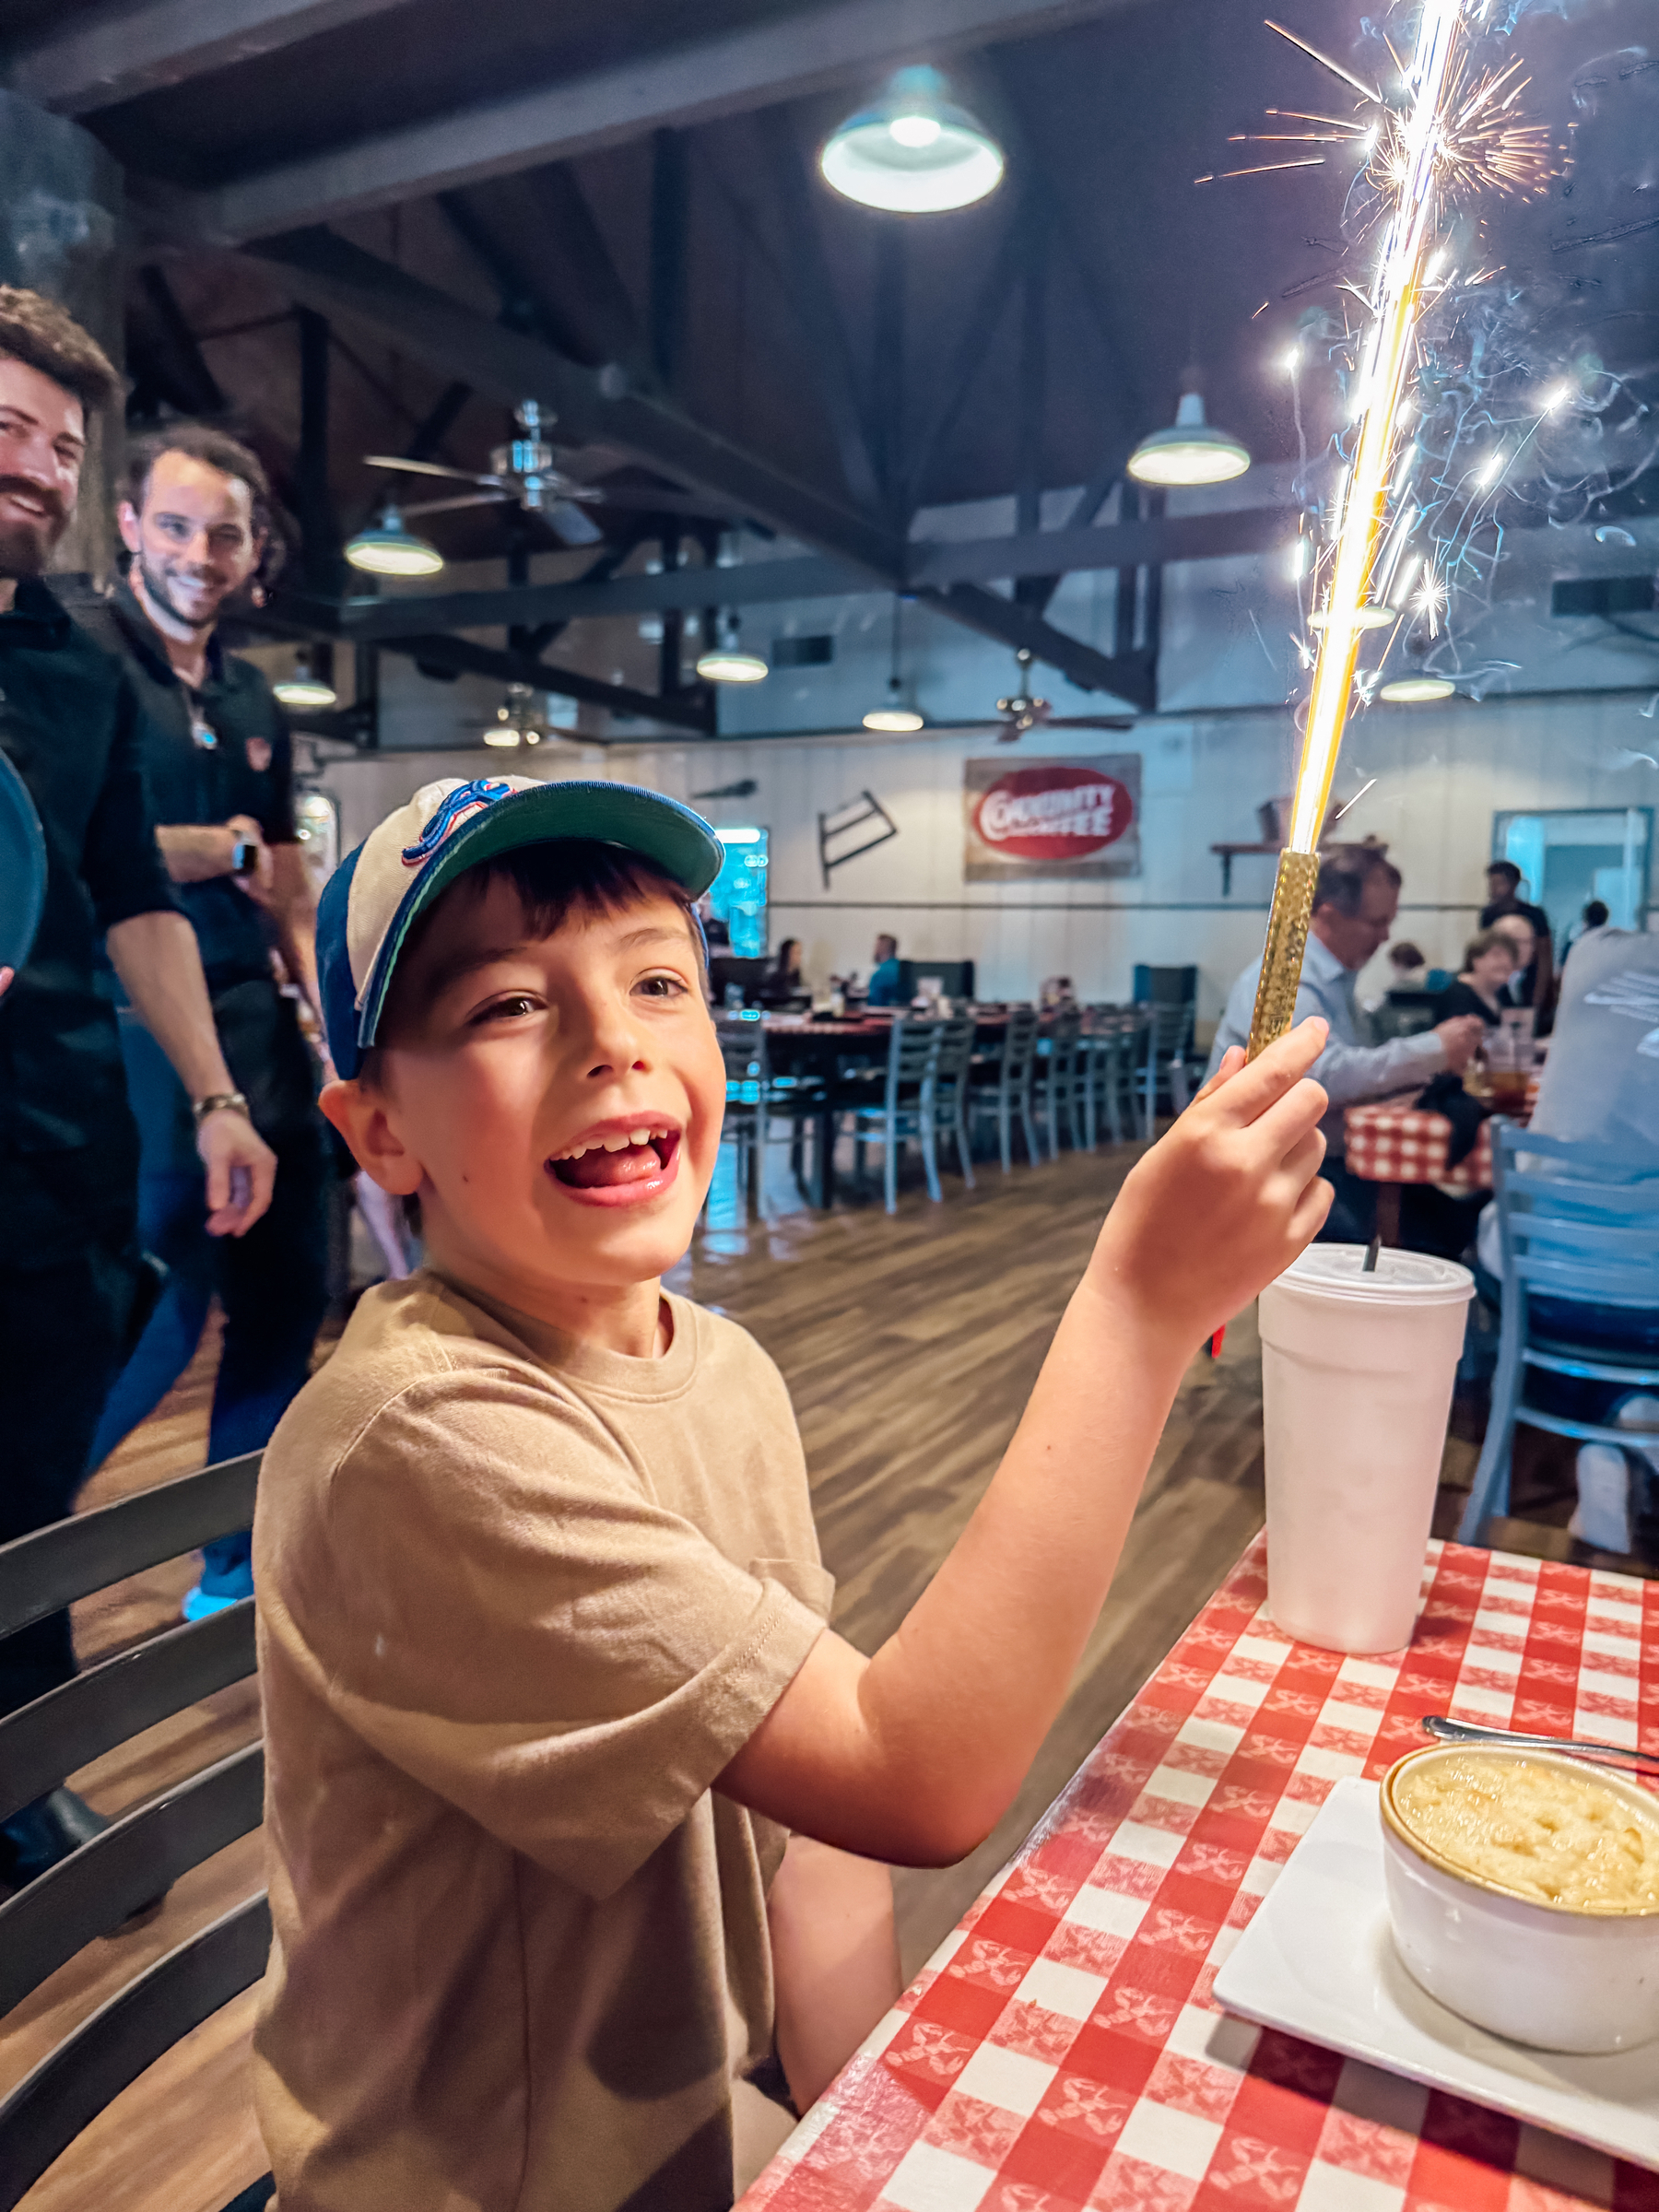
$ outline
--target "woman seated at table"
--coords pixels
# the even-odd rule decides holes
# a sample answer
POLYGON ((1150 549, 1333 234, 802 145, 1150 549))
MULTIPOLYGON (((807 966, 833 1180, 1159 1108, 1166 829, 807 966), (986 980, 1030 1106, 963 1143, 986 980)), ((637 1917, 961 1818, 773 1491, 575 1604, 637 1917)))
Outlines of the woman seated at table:
POLYGON ((755 989, 755 997, 762 1006, 781 1004, 804 994, 805 988, 802 979, 800 945, 798 940, 789 936, 782 941, 771 965, 755 989))
POLYGON ((1477 1015, 1490 1029, 1500 1026, 1507 1001, 1502 996, 1503 988, 1516 970, 1516 950, 1510 937, 1495 927, 1480 931, 1466 946, 1464 969, 1453 982, 1435 999, 1434 1017, 1437 1023, 1458 1016, 1477 1015))

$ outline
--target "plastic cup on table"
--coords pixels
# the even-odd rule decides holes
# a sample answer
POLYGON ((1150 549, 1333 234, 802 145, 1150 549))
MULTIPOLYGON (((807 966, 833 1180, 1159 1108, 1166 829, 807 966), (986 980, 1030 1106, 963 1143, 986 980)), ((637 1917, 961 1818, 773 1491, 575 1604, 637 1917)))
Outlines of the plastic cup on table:
POLYGON ((1429 1255, 1387 1249, 1369 1273, 1363 1245, 1314 1244, 1262 1292, 1259 1309, 1263 1355, 1269 1614, 1281 1631, 1298 1641, 1354 1654, 1398 1651, 1411 1641, 1467 1305, 1475 1286, 1468 1269, 1429 1255))

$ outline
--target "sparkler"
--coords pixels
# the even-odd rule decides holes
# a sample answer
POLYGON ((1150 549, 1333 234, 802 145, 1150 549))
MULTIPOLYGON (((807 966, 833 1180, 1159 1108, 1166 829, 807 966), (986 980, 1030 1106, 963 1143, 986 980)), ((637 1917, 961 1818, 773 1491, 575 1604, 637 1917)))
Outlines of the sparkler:
MULTIPOLYGON (((1400 113, 1345 69, 1276 24, 1269 24, 1364 98, 1375 119, 1366 124, 1309 114, 1299 118, 1371 146, 1367 172, 1387 213, 1359 360, 1353 456, 1336 501, 1330 587, 1323 616, 1287 842, 1280 857, 1249 1043, 1251 1058, 1291 1027, 1319 865, 1317 850, 1355 682, 1359 644, 1367 629, 1393 618, 1372 603, 1372 577, 1385 588, 1408 533, 1384 533, 1384 522, 1401 449, 1406 376, 1415 360, 1417 324, 1426 299, 1446 278, 1433 261, 1439 220, 1447 203, 1482 187, 1514 194, 1532 190, 1547 172, 1547 134, 1517 119, 1518 65, 1479 76, 1472 70, 1465 42, 1469 0, 1423 0, 1414 49, 1403 70, 1407 98, 1400 113)), ((1431 575, 1412 594, 1418 610, 1436 622, 1444 594, 1431 575)))

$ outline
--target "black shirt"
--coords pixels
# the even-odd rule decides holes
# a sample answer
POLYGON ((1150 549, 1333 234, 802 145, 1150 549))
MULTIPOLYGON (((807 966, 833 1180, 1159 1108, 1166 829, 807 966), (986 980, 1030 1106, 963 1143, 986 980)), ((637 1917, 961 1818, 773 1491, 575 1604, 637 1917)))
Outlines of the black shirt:
MULTIPOLYGON (((1483 931, 1491 927, 1496 921, 1507 915, 1518 915, 1526 919, 1532 928, 1536 945, 1552 945, 1551 927, 1547 914, 1541 908, 1512 897, 1507 897, 1488 904, 1481 912, 1478 927, 1483 931)), ((1524 970, 1517 971, 1504 987, 1503 997, 1512 1006, 1535 1006, 1538 966, 1535 949, 1534 959, 1524 970)))
POLYGON ((42 582, 20 581, 13 611, 0 615, 0 743, 28 788, 41 821, 49 863, 45 901, 29 959, 0 1003, 0 1265, 48 1265, 84 1248, 90 1225, 119 1238, 135 1196, 136 1137, 128 1105, 114 1010, 96 974, 95 951, 101 932, 137 914, 176 908, 156 844, 142 769, 137 696, 122 665, 73 621, 42 582))
POLYGON ((1497 1028, 1503 1018, 1500 1011, 1490 1006, 1475 989, 1459 979, 1455 979, 1445 990, 1436 995, 1433 1006, 1433 1019, 1436 1024, 1459 1017, 1477 1015, 1488 1027, 1497 1028))
MULTIPOLYGON (((100 641, 127 660, 142 707, 144 764, 155 822, 164 826, 221 824, 239 813, 256 819, 268 844, 295 842, 291 743, 285 719, 265 677, 253 665, 224 653, 216 635, 208 644, 206 682, 194 693, 181 680, 168 660, 163 642, 129 586, 122 582, 103 600, 76 610, 78 618, 100 641)), ((262 911, 229 875, 174 887, 174 896, 195 929, 209 990, 217 994, 244 981, 270 978, 268 927, 262 911)))

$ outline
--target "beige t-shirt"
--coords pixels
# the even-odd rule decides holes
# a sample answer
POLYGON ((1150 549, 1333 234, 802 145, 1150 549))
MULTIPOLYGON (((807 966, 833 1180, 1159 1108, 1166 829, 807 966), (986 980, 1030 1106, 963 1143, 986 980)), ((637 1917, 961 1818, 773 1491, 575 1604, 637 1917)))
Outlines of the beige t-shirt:
POLYGON ((364 1297, 335 1354, 288 1412, 265 1454, 253 1544, 267 1747, 266 1838, 275 1942, 254 2042, 255 2099, 284 2212, 704 2212, 731 2202, 731 2079, 770 2051, 773 2002, 764 1900, 786 1837, 709 1786, 775 1703, 821 1632, 833 1584, 819 1560, 799 1441, 782 1378, 743 1329, 675 1297, 668 1354, 650 1361, 606 1353, 459 1292, 429 1272, 364 1297))

